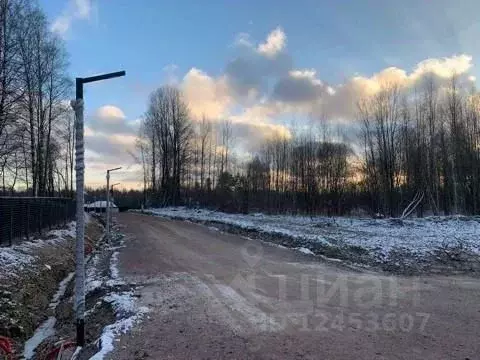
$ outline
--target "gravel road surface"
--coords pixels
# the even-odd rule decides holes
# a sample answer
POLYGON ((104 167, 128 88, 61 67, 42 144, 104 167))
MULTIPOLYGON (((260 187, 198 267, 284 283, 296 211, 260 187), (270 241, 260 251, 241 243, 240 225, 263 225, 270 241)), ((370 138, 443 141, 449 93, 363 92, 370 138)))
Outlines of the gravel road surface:
POLYGON ((127 281, 138 285, 139 303, 152 309, 147 318, 116 343, 111 359, 385 359, 480 359, 480 280, 466 277, 405 277, 389 276, 363 270, 348 269, 340 264, 327 263, 310 255, 233 235, 225 234, 208 227, 133 213, 122 213, 117 216, 126 244, 120 255, 120 271, 127 281))

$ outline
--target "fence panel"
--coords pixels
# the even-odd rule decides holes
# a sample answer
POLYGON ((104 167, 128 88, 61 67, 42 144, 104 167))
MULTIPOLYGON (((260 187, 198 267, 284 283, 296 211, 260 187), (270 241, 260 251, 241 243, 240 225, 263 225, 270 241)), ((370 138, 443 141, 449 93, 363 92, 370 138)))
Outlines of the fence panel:
POLYGON ((0 197, 0 246, 11 246, 13 242, 17 241, 28 240, 33 237, 42 235, 42 232, 47 231, 57 226, 64 225, 75 218, 75 201, 69 198, 26 197, 0 197))

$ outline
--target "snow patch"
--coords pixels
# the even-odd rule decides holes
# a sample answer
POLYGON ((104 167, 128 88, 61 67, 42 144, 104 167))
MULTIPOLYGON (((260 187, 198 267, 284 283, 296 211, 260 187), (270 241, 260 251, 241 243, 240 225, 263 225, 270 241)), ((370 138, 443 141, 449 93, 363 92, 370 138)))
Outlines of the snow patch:
POLYGON ((46 233, 46 239, 36 239, 29 241, 24 241, 18 244, 13 245, 10 247, 0 247, 0 277, 7 275, 12 275, 12 271, 16 272, 23 269, 32 264, 37 260, 38 249, 50 245, 54 245, 64 243, 70 238, 75 236, 75 222, 70 222, 65 229, 53 230, 46 233))
MULTIPOLYGON (((90 203, 84 205, 85 208, 106 208, 107 206, 107 201, 103 200, 105 201, 97 201, 90 203)), ((117 208, 117 206, 113 201, 109 201, 110 208, 117 208)))
POLYGON ((32 337, 25 343, 23 355, 25 360, 29 360, 34 356, 36 348, 46 339, 51 336, 55 334, 54 328, 56 323, 56 318, 52 316, 42 323, 35 331, 32 337))
POLYGON ((85 294, 88 294, 93 291, 103 286, 104 280, 98 273, 97 271, 100 261, 99 253, 95 253, 91 259, 90 263, 86 271, 85 290, 85 294))
POLYGON ((119 277, 118 260, 119 253, 120 252, 116 251, 112 254, 111 259, 110 266, 111 278, 115 280, 117 280, 120 276, 119 277))
MULTIPOLYGON (((119 293, 111 292, 101 299, 111 304, 115 312, 116 322, 105 327, 99 340, 98 341, 99 351, 89 359, 98 360, 103 359, 107 354, 114 350, 114 342, 117 337, 127 332, 138 322, 143 318, 144 314, 150 310, 146 307, 138 306, 133 290, 119 293)), ((111 255, 109 264, 110 276, 108 280, 100 277, 94 271, 100 260, 97 254, 93 259, 93 263, 92 270, 88 271, 86 282, 87 293, 96 289, 106 286, 112 288, 118 285, 126 284, 120 275, 119 266, 119 249, 124 248, 123 239, 122 239, 119 246, 111 247, 106 250, 114 251, 111 255)), ((100 300, 94 307, 99 306, 100 300)))
MULTIPOLYGON (((57 319, 53 316, 51 316, 38 327, 35 331, 32 337, 25 343, 24 348, 24 356, 26 360, 32 358, 35 353, 36 348, 46 339, 51 336, 55 335, 55 326, 57 319)), ((54 295, 49 305, 49 309, 55 310, 59 303, 62 296, 64 296, 67 287, 69 283, 72 279, 75 273, 71 272, 60 282, 57 291, 54 295)))
POLYGON ((309 255, 316 255, 309 249, 304 247, 301 247, 297 248, 298 251, 304 254, 309 255))
POLYGON ((166 217, 194 221, 204 221, 215 222, 274 235, 282 235, 303 240, 307 243, 317 243, 330 246, 356 246, 369 250, 381 259, 387 260, 392 250, 408 250, 413 253, 422 256, 450 244, 454 245, 461 242, 474 252, 480 255, 480 243, 477 238, 480 233, 480 217, 462 217, 464 216, 414 218, 398 221, 391 219, 375 219, 315 216, 268 215, 259 213, 251 214, 232 214, 200 209, 191 209, 184 207, 168 207, 144 210, 144 213, 166 217))
POLYGON ((57 292, 55 293, 49 306, 51 310, 52 309, 55 309, 58 305, 62 296, 64 296, 67 287, 70 282, 75 274, 75 272, 70 272, 60 283, 57 292))
MULTIPOLYGON (((121 279, 118 265, 119 259, 118 261, 119 251, 114 251, 110 259, 110 279, 106 282, 107 286, 113 286, 122 285, 126 283, 121 279)), ((121 248, 124 246, 120 246, 116 248, 121 248)))
POLYGON ((99 288, 101 288, 103 283, 102 280, 99 280, 93 279, 86 282, 85 291, 86 294, 88 294, 93 291, 99 288))
POLYGON ((113 293, 106 296, 104 300, 111 303, 115 311, 118 320, 114 323, 105 327, 99 340, 99 344, 100 350, 95 355, 90 358, 90 360, 102 360, 109 353, 114 350, 114 341, 116 337, 129 331, 149 310, 147 307, 137 307, 133 292, 124 292, 126 293, 117 294, 113 293))

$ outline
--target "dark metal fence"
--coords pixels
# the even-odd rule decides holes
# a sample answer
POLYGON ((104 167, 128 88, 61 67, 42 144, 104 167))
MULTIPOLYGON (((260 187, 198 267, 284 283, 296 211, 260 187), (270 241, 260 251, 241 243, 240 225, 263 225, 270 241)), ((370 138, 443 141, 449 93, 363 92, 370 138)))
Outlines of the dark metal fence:
POLYGON ((67 222, 73 220, 75 216, 75 201, 71 199, 67 198, 27 197, 0 197, 0 246, 11 245, 15 241, 28 240, 33 237, 42 235, 42 231, 49 230, 60 225, 66 225, 67 222))

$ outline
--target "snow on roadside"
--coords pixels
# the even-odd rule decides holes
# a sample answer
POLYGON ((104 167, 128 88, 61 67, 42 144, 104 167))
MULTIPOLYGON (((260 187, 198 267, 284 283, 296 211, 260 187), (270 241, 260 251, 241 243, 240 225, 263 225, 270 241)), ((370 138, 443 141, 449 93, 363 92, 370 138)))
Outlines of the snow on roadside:
POLYGON ((98 288, 102 287, 103 283, 104 282, 102 278, 98 273, 98 269, 100 261, 100 253, 94 253, 87 263, 86 269, 85 288, 85 295, 93 291, 98 288))
POLYGON ((99 340, 100 350, 89 360, 102 360, 109 353, 114 350, 114 341, 119 335, 127 333, 136 323, 140 321, 145 314, 150 310, 145 307, 137 307, 133 291, 127 291, 129 292, 116 293, 112 293, 104 297, 104 301, 111 303, 115 311, 117 320, 116 322, 105 327, 99 340))
POLYGON ((107 281, 107 285, 110 286, 121 285, 125 283, 121 278, 119 269, 118 264, 119 259, 118 261, 119 252, 117 249, 122 247, 124 246, 121 246, 114 248, 115 250, 111 256, 110 263, 110 280, 107 281))
MULTIPOLYGON (((115 313, 116 321, 112 324, 105 326, 98 341, 99 351, 89 359, 97 360, 101 360, 109 353, 114 350, 114 342, 117 337, 128 332, 134 325, 138 323, 149 310, 147 307, 139 306, 133 290, 122 291, 118 291, 116 287, 121 286, 128 286, 121 276, 119 268, 119 249, 124 248, 123 237, 118 246, 109 247, 107 250, 113 251, 110 256, 109 271, 110 273, 108 278, 99 276, 97 266, 99 266, 100 260, 99 255, 95 255, 92 262, 92 266, 87 270, 86 287, 87 293, 99 288, 107 288, 109 292, 98 301, 96 306, 101 304, 101 300, 111 304, 115 313)), ((87 311, 87 314, 96 309, 94 308, 87 311)))
POLYGON ((190 209, 183 207, 168 207, 166 208, 151 209, 144 211, 154 215, 196 221, 212 221, 235 226, 248 230, 252 230, 272 234, 278 234, 301 239, 311 242, 334 246, 341 246, 345 245, 358 246, 374 252, 378 256, 386 258, 393 249, 406 249, 416 254, 423 255, 445 245, 454 245, 460 241, 474 252, 480 255, 480 243, 478 239, 480 232, 480 218, 456 216, 452 217, 440 217, 414 218, 397 222, 391 219, 369 219, 338 217, 274 215, 257 214, 231 214, 201 209, 190 209))
POLYGON ((11 276, 13 271, 17 272, 34 263, 37 259, 38 249, 50 245, 54 245, 66 242, 73 237, 75 237, 75 222, 71 222, 67 224, 66 229, 60 229, 47 232, 45 238, 26 241, 13 245, 10 247, 0 247, 0 279, 4 276, 8 275, 11 276))

